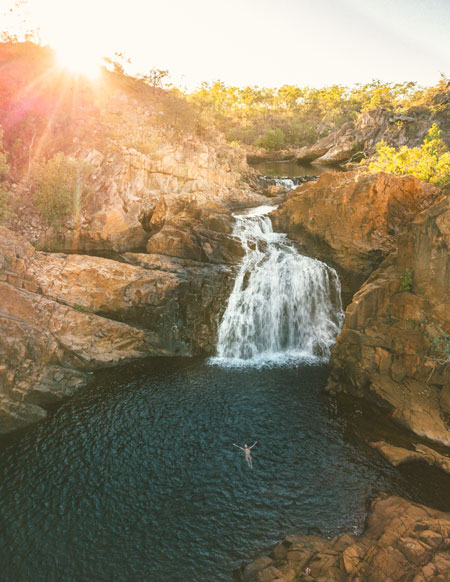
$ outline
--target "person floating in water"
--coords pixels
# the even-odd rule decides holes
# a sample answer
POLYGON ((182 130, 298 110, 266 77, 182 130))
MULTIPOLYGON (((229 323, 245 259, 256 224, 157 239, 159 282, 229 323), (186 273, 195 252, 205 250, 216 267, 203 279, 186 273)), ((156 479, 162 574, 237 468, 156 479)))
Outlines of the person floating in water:
POLYGON ((252 459, 250 450, 257 444, 256 440, 255 442, 252 446, 248 447, 246 443, 243 448, 234 443, 232 444, 236 447, 244 451, 246 461, 247 461, 249 467, 252 468, 252 459))

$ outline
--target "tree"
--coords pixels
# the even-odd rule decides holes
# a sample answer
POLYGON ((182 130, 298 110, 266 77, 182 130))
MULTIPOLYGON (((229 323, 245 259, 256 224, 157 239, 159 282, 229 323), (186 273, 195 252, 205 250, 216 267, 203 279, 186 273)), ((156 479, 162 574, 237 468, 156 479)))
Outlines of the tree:
POLYGON ((164 80, 169 75, 169 71, 155 68, 152 68, 147 75, 142 76, 141 79, 149 85, 154 88, 163 88, 164 80))
POLYGON ((373 172, 384 171, 400 175, 410 174, 422 181, 427 181, 439 187, 443 187, 450 182, 450 152, 446 151, 446 146, 441 137, 441 132, 437 126, 433 124, 425 138, 421 147, 410 148, 403 146, 398 150, 389 146, 384 140, 379 142, 376 149, 377 159, 369 164, 369 171, 373 172))
POLYGON ((60 226, 66 218, 79 214, 82 203, 88 191, 86 182, 90 169, 89 165, 82 161, 71 158, 60 152, 46 162, 34 165, 32 174, 34 185, 33 202, 51 226, 60 226))

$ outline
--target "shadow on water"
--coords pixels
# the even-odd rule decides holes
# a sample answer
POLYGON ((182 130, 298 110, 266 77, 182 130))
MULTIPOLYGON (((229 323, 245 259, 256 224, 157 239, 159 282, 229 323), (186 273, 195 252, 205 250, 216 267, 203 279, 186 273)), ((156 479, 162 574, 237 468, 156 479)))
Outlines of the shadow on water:
POLYGON ((347 531, 360 533, 365 518, 367 500, 382 490, 446 509, 450 480, 417 466, 393 469, 365 443, 371 422, 357 405, 331 399, 323 391, 328 372, 326 366, 304 366, 258 370, 218 368, 201 359, 175 359, 169 357, 98 372, 89 385, 51 414, 47 421, 2 440, 0 444, 0 498, 2 521, 0 556, 1 582, 80 581, 107 581, 198 582, 231 580, 232 569, 259 555, 290 532, 318 532, 329 537, 347 531), (254 467, 251 471, 233 443, 254 442, 254 467))
POLYGON ((248 164, 259 173, 266 176, 302 177, 303 176, 317 176, 326 171, 343 171, 343 169, 336 165, 312 164, 299 164, 294 160, 287 161, 267 161, 257 162, 248 164))

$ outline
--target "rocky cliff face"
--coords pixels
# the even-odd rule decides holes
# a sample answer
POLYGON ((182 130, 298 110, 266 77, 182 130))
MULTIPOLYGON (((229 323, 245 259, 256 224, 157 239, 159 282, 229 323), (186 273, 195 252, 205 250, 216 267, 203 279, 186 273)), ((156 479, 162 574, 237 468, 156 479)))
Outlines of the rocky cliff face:
POLYGON ((342 276, 345 291, 350 295, 362 285, 347 308, 345 323, 332 354, 330 380, 327 388, 334 393, 343 392, 367 399, 388 411, 394 420, 421 436, 450 445, 450 363, 449 359, 450 349, 450 213, 448 200, 440 190, 409 176, 398 177, 382 173, 370 174, 352 172, 347 174, 331 173, 322 175, 317 183, 306 184, 298 188, 274 214, 274 222, 278 229, 284 230, 300 244, 301 248, 336 267, 342 276))
POLYGON ((305 146, 296 153, 297 161, 312 161, 330 164, 339 164, 357 159, 361 159, 362 155, 369 157, 374 153, 377 142, 384 140, 391 146, 398 147, 405 145, 409 147, 415 147, 421 145, 424 137, 432 125, 436 122, 446 133, 449 123, 450 85, 447 90, 434 96, 433 101, 426 107, 414 107, 402 114, 397 114, 391 111, 381 108, 362 113, 355 122, 346 123, 341 128, 310 146, 305 146))
POLYGON ((395 248, 397 238, 407 223, 413 219, 419 211, 429 206, 439 195, 440 191, 429 184, 425 184, 410 176, 398 177, 387 173, 369 174, 356 171, 346 173, 328 172, 321 175, 318 181, 304 184, 288 195, 286 201, 271 216, 276 229, 285 232, 299 244, 302 252, 319 258, 337 269, 341 277, 344 292, 349 299, 389 252, 395 248))
POLYGON ((75 155, 90 167, 88 193, 70 218, 57 228, 49 226, 33 206, 31 192, 18 188, 16 198, 16 216, 11 225, 14 231, 0 228, 0 433, 21 426, 45 416, 44 406, 68 395, 85 382, 90 371, 136 358, 161 355, 188 355, 214 353, 217 328, 233 283, 234 267, 243 254, 240 242, 232 236, 233 220, 231 209, 264 203, 266 199, 241 178, 248 170, 244 152, 229 146, 217 135, 207 144, 197 137, 177 135, 154 122, 158 113, 118 92, 105 105, 104 116, 96 127, 100 149, 85 149, 90 137, 85 135, 75 155), (114 260, 91 256, 105 251, 115 251, 114 260), (27 240, 42 249, 53 252, 38 252, 27 240))
POLYGON ((345 392, 365 398, 388 410, 393 418, 417 434, 450 446, 450 212, 447 197, 419 214, 398 240, 398 246, 371 276, 356 295, 347 310, 345 325, 333 352, 329 388, 333 392, 345 392))
POLYGON ((366 522, 365 532, 360 537, 347 534, 338 536, 330 540, 316 536, 299 536, 291 535, 273 549, 271 554, 260 558, 248 565, 238 576, 244 582, 294 582, 318 580, 322 582, 375 582, 388 581, 445 582, 449 580, 450 565, 449 542, 450 520, 449 515, 396 497, 379 496, 373 503, 366 522))
MULTIPOLYGON (((125 253, 120 262, 93 256, 39 252, 21 236, 0 226, 0 432, 5 432, 43 418, 46 405, 66 397, 86 382, 88 372, 104 366, 114 365, 140 357, 163 355, 189 355, 214 352, 217 327, 233 282, 233 267, 219 262, 223 257, 212 241, 208 248, 216 262, 210 262, 202 247, 186 245, 180 240, 172 255, 125 253), (176 257, 189 255, 193 248, 202 261, 176 257)), ((241 250, 237 241, 224 234, 232 249, 226 256, 228 263, 238 260, 241 250)), ((231 230, 232 216, 223 210, 228 220, 226 229, 231 230)))
POLYGON ((79 213, 67 219, 62 227, 56 228, 45 223, 31 204, 25 205, 18 201, 17 216, 12 227, 40 248, 51 250, 76 250, 89 251, 108 250, 123 251, 144 249, 150 237, 156 233, 155 224, 150 225, 153 213, 157 208, 160 215, 162 199, 168 207, 175 206, 177 199, 213 203, 228 208, 250 206, 257 203, 259 196, 242 178, 242 173, 249 172, 244 153, 222 144, 209 145, 198 140, 186 138, 179 143, 172 141, 163 142, 163 135, 156 134, 159 140, 154 152, 143 153, 118 141, 113 149, 81 151, 78 156, 88 164, 91 171, 89 178, 89 195, 82 202, 79 213))

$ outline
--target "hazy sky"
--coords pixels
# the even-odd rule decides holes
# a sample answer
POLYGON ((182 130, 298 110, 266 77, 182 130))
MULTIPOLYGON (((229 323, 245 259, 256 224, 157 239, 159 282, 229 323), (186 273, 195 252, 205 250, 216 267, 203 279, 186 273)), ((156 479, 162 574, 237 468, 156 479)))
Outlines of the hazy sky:
MULTIPOLYGON (((42 40, 60 50, 95 59, 121 51, 131 59, 134 71, 144 72, 153 67, 168 69, 174 81, 192 88, 203 80, 222 79, 226 84, 276 86, 284 84, 319 86, 336 83, 347 84, 369 81, 374 78, 389 81, 415 80, 422 84, 433 84, 439 79, 439 72, 450 74, 450 0, 220 0, 37 0, 30 0, 22 10, 31 25, 40 27, 42 40)), ((14 24, 5 14, 12 1, 0 0, 3 30, 14 24)))

